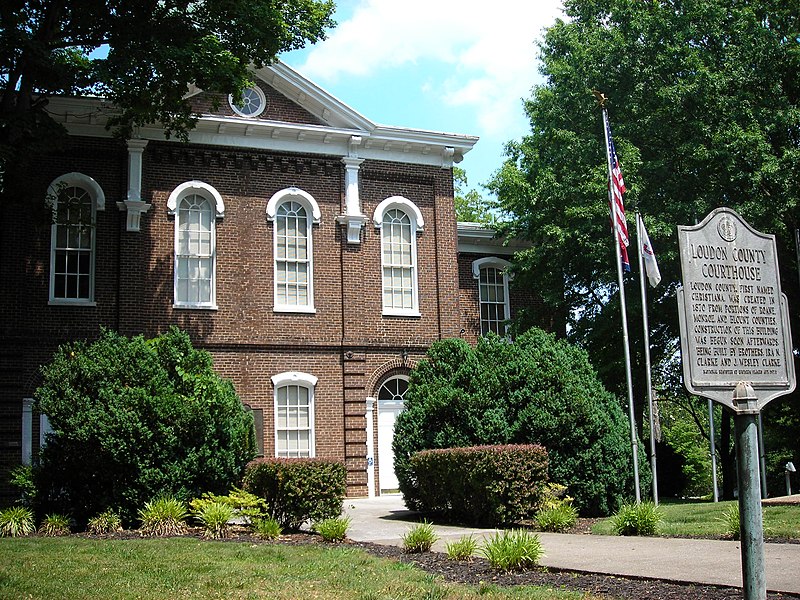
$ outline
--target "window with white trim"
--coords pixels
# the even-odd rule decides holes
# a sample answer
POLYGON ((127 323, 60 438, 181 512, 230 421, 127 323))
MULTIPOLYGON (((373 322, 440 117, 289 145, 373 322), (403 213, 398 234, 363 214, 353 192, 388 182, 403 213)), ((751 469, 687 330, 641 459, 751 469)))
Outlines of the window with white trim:
POLYGON ((289 372, 272 377, 275 388, 275 456, 281 458, 308 457, 315 457, 314 414, 314 388, 317 381, 316 377, 303 373, 289 372))
POLYGON ((192 181, 183 184, 173 191, 168 201, 168 207, 175 216, 174 295, 174 306, 181 308, 216 308, 216 218, 222 216, 224 209, 221 196, 214 188, 202 182, 192 181))
POLYGON ((408 389, 409 381, 407 376, 403 375, 399 375, 387 379, 381 386, 378 392, 378 398, 379 402, 393 401, 403 403, 404 401, 404 397, 408 389))
POLYGON ((508 285, 509 277, 507 270, 510 265, 507 261, 493 257, 475 260, 472 265, 473 275, 478 281, 479 306, 481 335, 487 335, 490 331, 501 336, 507 335, 507 323, 510 318, 510 309, 508 285))
POLYGON ((273 243, 274 259, 274 310, 282 312, 314 312, 313 273, 313 223, 318 223, 321 215, 316 201, 307 193, 297 188, 289 188, 276 193, 270 200, 267 207, 268 218, 274 221, 273 243))
POLYGON ((422 230, 424 223, 419 209, 410 201, 401 197, 392 197, 381 202, 375 212, 374 219, 375 226, 381 229, 382 302, 384 315, 419 316, 416 234, 418 230, 422 230))
POLYGON ((104 209, 105 198, 102 189, 91 177, 78 173, 71 173, 55 179, 48 188, 48 201, 53 211, 53 221, 51 227, 51 246, 49 299, 51 304, 63 304, 94 305, 96 222, 96 211, 104 209))

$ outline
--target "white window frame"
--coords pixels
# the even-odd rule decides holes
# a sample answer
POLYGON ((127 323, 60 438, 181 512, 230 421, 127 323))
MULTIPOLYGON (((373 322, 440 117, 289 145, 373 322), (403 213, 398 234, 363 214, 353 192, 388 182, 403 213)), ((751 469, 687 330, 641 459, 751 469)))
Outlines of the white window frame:
POLYGON ((399 196, 395 196, 384 199, 376 208, 373 215, 373 223, 376 229, 380 230, 381 280, 381 294, 382 314, 388 316, 404 316, 417 317, 421 316, 419 305, 418 274, 417 245, 417 233, 424 231, 424 220, 420 209, 409 199, 399 196), (385 273, 383 223, 385 215, 389 210, 398 210, 406 214, 411 224, 411 272, 412 294, 412 307, 409 309, 389 307, 384 304, 384 296, 383 291, 385 287, 384 275, 385 273))
POLYGON ((319 224, 321 217, 321 213, 318 203, 310 194, 299 188, 291 187, 276 192, 268 202, 266 211, 268 220, 273 222, 272 244, 273 250, 273 312, 310 313, 315 313, 314 286, 314 259, 313 236, 313 224, 319 224), (307 272, 307 295, 308 303, 304 305, 287 304, 279 302, 278 286, 278 240, 277 229, 278 209, 282 204, 293 201, 301 205, 306 210, 307 272))
POLYGON ((260 102, 259 106, 256 110, 249 114, 242 111, 240 107, 235 103, 233 95, 229 95, 228 100, 230 107, 236 115, 246 118, 253 118, 257 117, 263 113, 267 106, 267 99, 262 89, 257 86, 258 85, 243 89, 243 96, 249 92, 254 92, 260 102))
POLYGON ((311 374, 295 371, 291 371, 278 374, 271 378, 274 388, 274 451, 275 457, 280 458, 288 457, 288 450, 282 455, 279 446, 278 407, 278 393, 281 388, 292 385, 306 388, 308 392, 309 422, 309 458, 314 458, 316 454, 315 448, 316 444, 315 427, 315 387, 319 379, 311 374))
POLYGON ((167 206, 169 214, 175 216, 173 248, 173 308, 203 309, 216 310, 216 220, 224 217, 225 206, 221 194, 212 186, 202 181, 192 180, 184 183, 175 188, 168 198, 167 206), (180 218, 179 214, 181 201, 186 197, 192 195, 199 195, 208 200, 214 212, 211 221, 211 293, 209 302, 188 302, 180 301, 178 297, 178 255, 180 218))
MULTIPOLYGON (((483 330, 484 321, 482 307, 483 301, 481 297, 480 284, 480 279, 481 271, 490 268, 496 269, 502 271, 502 277, 504 297, 504 321, 509 321, 511 317, 509 287, 509 282, 514 278, 510 274, 511 262, 495 257, 485 257, 474 261, 471 264, 473 277, 477 280, 478 292, 478 308, 480 324, 480 335, 484 335, 483 330)), ((506 327, 506 336, 507 334, 507 325, 506 327)))
POLYGON ((51 227, 50 259, 49 304, 54 305, 89 306, 96 306, 95 297, 96 243, 97 232, 96 230, 97 212, 105 210, 105 195, 99 184, 92 178, 81 173, 73 172, 57 177, 48 187, 46 200, 53 212, 53 221, 51 227), (68 187, 77 187, 86 191, 92 201, 89 279, 89 285, 88 298, 67 298, 55 297, 55 277, 58 225, 57 221, 58 197, 61 191, 68 187))

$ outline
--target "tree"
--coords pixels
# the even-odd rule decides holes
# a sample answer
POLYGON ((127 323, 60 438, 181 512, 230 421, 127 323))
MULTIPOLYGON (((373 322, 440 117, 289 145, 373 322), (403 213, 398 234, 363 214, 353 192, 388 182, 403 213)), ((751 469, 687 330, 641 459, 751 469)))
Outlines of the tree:
MULTIPOLYGON (((576 507, 585 514, 607 514, 617 509, 624 499, 633 495, 633 472, 628 424, 618 399, 604 389, 590 365, 586 353, 540 329, 531 329, 511 342, 494 335, 482 338, 474 349, 461 339, 442 340, 433 344, 426 359, 413 370, 405 400, 405 411, 398 416, 393 443, 396 471, 405 500, 410 508, 417 508, 413 474, 410 464, 410 456, 419 450, 492 444, 542 444, 549 455, 549 480, 566 485, 576 507)), ((646 462, 642 457, 643 481, 648 480, 646 462)))
POLYGON ((238 95, 248 82, 250 66, 260 67, 274 60, 279 52, 295 49, 324 38, 326 28, 332 26, 332 0, 288 0, 280 3, 267 0, 198 0, 145 0, 5 0, 0 6, 0 94, 0 172, 8 181, 18 168, 20 160, 51 146, 64 131, 46 111, 49 96, 97 94, 111 101, 118 111, 109 124, 121 137, 129 137, 136 126, 161 122, 167 134, 184 138, 196 121, 185 96, 190 83, 208 91, 238 95), (107 46, 107 56, 101 57, 94 51, 107 46))
MULTIPOLYGON (((601 376, 613 391, 624 385, 614 254, 607 200, 605 152, 601 117, 591 90, 599 90, 609 98, 609 112, 626 185, 629 229, 633 230, 633 211, 641 210, 658 256, 664 283, 651 293, 649 310, 655 363, 665 365, 674 359, 679 331, 674 296, 680 277, 676 225, 695 223, 719 205, 733 208, 758 229, 776 235, 783 288, 792 307, 800 306, 794 232, 800 225, 800 12, 784 2, 771 0, 744 3, 733 0, 608 0, 565 0, 566 20, 560 20, 547 31, 539 52, 546 81, 524 105, 531 122, 531 133, 508 146, 508 159, 490 184, 510 220, 507 232, 530 239, 534 245, 518 257, 520 278, 533 279, 549 307, 570 315, 569 335, 589 351, 601 376)), ((642 322, 638 294, 628 294, 630 323, 642 322)), ((643 369, 637 369, 637 398, 643 398, 643 369)), ((791 310, 793 330, 800 331, 800 310, 791 310)), ((642 342, 632 337, 631 346, 636 353, 642 342)))
POLYGON ((490 226, 494 225, 497 219, 495 214, 491 211, 495 208, 495 203, 482 197, 479 192, 474 189, 465 192, 468 182, 467 175, 465 170, 459 167, 453 167, 454 187, 454 199, 457 221, 479 223, 490 226))
POLYGON ((200 496, 203 492, 225 493, 239 483, 245 466, 255 453, 255 435, 252 415, 246 411, 229 381, 222 380, 213 370, 210 353, 193 348, 187 334, 175 328, 151 341, 139 336, 130 339, 107 330, 94 343, 76 342, 60 346, 51 363, 42 367, 43 383, 36 393, 36 409, 47 415, 52 429, 41 452, 39 465, 34 469, 39 511, 71 514, 79 524, 107 508, 117 509, 128 524, 144 504, 158 494, 173 494, 186 500, 200 496))

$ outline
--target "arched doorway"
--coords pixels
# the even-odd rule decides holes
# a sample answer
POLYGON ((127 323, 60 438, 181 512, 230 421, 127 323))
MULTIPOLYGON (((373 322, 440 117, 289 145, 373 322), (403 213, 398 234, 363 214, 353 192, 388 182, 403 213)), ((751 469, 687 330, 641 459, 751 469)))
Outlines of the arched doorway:
POLYGON ((379 487, 381 494, 390 493, 395 493, 399 491, 399 484, 394 469, 394 454, 392 450, 392 443, 395 423, 397 416, 404 410, 404 397, 408 387, 408 377, 404 375, 397 375, 387 379, 380 387, 377 394, 378 412, 377 426, 378 430, 379 487))

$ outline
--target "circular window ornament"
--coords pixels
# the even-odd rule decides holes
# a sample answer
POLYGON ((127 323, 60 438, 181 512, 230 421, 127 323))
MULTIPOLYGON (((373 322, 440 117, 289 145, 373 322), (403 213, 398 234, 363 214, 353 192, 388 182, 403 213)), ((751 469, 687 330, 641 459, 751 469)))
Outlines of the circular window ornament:
POLYGON ((229 104, 234 112, 239 116, 251 118, 259 115, 265 110, 267 103, 266 98, 262 90, 256 86, 243 90, 241 101, 235 104, 233 95, 229 95, 229 104))

